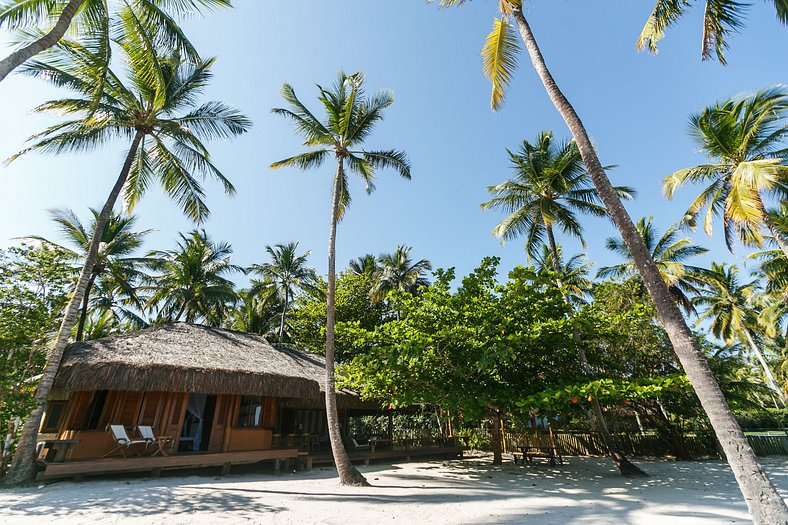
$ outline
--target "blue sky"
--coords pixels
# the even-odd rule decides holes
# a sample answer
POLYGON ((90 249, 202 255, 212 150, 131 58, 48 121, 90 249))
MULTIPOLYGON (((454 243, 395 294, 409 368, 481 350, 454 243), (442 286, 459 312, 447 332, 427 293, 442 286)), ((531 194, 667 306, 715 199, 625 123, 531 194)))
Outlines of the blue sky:
MULTIPOLYGON (((204 226, 213 238, 233 244, 236 263, 244 265, 265 261, 264 245, 295 240, 312 252, 311 265, 325 272, 331 164, 317 171, 269 170, 269 163, 303 150, 288 123, 268 110, 283 103, 277 93, 283 82, 291 83, 302 100, 315 108, 315 83, 330 84, 339 70, 365 72, 369 90, 392 89, 396 100, 368 141, 368 147, 400 148, 410 154, 413 181, 404 181, 392 172, 381 172, 376 193, 366 197, 361 184, 354 184, 354 201, 338 232, 338 265, 365 253, 392 251, 398 243, 412 244, 414 257, 431 259, 436 267, 455 266, 462 276, 487 255, 501 256, 504 270, 526 261, 521 241, 502 246, 489 232, 502 216, 478 209, 487 196, 486 187, 510 176, 505 151, 549 128, 562 138, 569 134, 523 55, 502 112, 489 111, 489 86, 481 71, 480 48, 495 15, 495 2, 478 0, 458 9, 443 10, 422 1, 372 2, 307 0, 300 2, 236 0, 236 8, 187 21, 186 30, 204 56, 218 56, 214 80, 205 96, 237 106, 255 121, 252 131, 234 142, 211 144, 215 162, 238 188, 238 195, 230 200, 215 184, 207 184, 211 218, 204 226)), ((672 171, 704 161, 687 135, 687 117, 713 101, 786 81, 788 38, 765 2, 754 4, 744 32, 732 38, 728 67, 700 60, 700 7, 670 32, 657 56, 635 53, 634 43, 653 3, 649 0, 529 1, 527 15, 557 80, 585 122, 605 164, 619 165, 609 174, 614 183, 635 186, 640 197, 626 205, 635 219, 650 214, 662 230, 679 218, 696 190, 682 189, 672 203, 662 197, 660 180, 672 171)), ((86 216, 87 206, 100 207, 120 168, 125 145, 120 143, 89 154, 48 157, 32 155, 0 169, 0 248, 15 243, 14 237, 35 234, 58 238, 45 210, 67 206, 86 216)), ((40 82, 18 76, 0 82, 0 158, 19 150, 27 136, 58 118, 31 113, 34 106, 58 93, 40 82)), ((141 228, 155 228, 145 248, 169 249, 179 232, 193 227, 158 189, 153 189, 136 209, 141 228)), ((604 247, 604 240, 615 232, 605 220, 585 219, 589 258, 599 266, 618 262, 604 247)), ((738 258, 727 253, 721 235, 693 234, 697 241, 711 249, 715 260, 738 258)), ((568 253, 581 250, 577 243, 568 241, 568 253)))

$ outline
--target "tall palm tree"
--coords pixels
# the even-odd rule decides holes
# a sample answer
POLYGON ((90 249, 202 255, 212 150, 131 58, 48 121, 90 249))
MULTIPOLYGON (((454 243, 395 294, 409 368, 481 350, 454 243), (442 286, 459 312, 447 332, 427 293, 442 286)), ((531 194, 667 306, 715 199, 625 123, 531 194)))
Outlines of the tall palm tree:
POLYGON ((670 199, 678 188, 689 183, 709 183, 691 204, 684 216, 684 221, 694 228, 699 213, 706 209, 703 225, 708 236, 712 235, 712 223, 715 216, 722 216, 726 245, 731 249, 736 236, 746 245, 761 246, 763 242, 762 227, 766 227, 782 251, 788 256, 788 233, 781 231, 768 212, 764 203, 764 195, 774 195, 782 199, 788 198, 788 166, 782 165, 788 150, 785 140, 788 135, 788 91, 779 87, 759 91, 754 94, 717 103, 690 117, 690 134, 703 152, 709 157, 712 163, 679 170, 663 180, 665 194, 670 199))
MULTIPOLYGON (((100 57, 103 66, 95 70, 98 89, 106 79, 105 73, 111 59, 110 43, 112 24, 117 21, 119 12, 130 9, 128 1, 108 2, 104 0, 6 0, 0 7, 0 28, 17 30, 25 43, 7 57, 0 61, 0 82, 15 69, 38 54, 60 43, 68 31, 100 42, 103 51, 100 57)), ((199 60, 199 56, 178 25, 177 19, 199 12, 204 8, 209 10, 232 6, 228 0, 130 0, 131 4, 145 24, 154 31, 155 38, 178 48, 193 60, 199 60)))
MULTIPOLYGON (((92 288, 110 273, 115 281, 114 286, 123 288, 131 292, 130 298, 135 298, 134 285, 141 275, 140 270, 144 260, 130 256, 141 246, 143 239, 151 230, 133 231, 136 217, 112 213, 107 222, 100 239, 100 244, 96 259, 85 290, 75 340, 82 341, 85 323, 88 315, 92 288)), ((92 220, 87 227, 72 210, 52 210, 50 213, 54 221, 58 224, 63 235, 75 249, 64 247, 38 236, 27 237, 60 247, 81 267, 88 253, 100 212, 91 208, 92 220)))
MULTIPOLYGON (((705 248, 695 245, 690 237, 679 238, 679 228, 675 225, 670 226, 661 237, 652 225, 653 217, 640 219, 636 225, 676 303, 688 313, 696 313, 689 294, 697 293, 698 287, 702 282, 702 276, 705 270, 699 267, 687 265, 685 261, 708 252, 705 248)), ((600 268, 597 274, 598 279, 611 277, 626 278, 637 275, 637 269, 624 242, 619 238, 611 238, 606 241, 607 248, 624 258, 626 262, 622 264, 600 268)))
MULTIPOLYGON (((498 185, 488 187, 488 191, 494 196, 491 200, 482 204, 482 209, 502 209, 509 214, 492 232, 503 241, 524 234, 526 238, 526 250, 530 257, 538 253, 542 246, 547 244, 556 279, 555 283, 561 291, 567 303, 572 302, 560 277, 562 272, 560 255, 554 232, 555 227, 585 243, 582 237, 582 227, 575 213, 577 211, 603 217, 606 213, 590 183, 588 174, 584 167, 579 151, 573 140, 555 144, 552 132, 544 131, 537 138, 534 145, 525 140, 520 151, 516 153, 507 150, 516 176, 498 185)), ((595 419, 611 457, 623 475, 645 475, 643 471, 629 461, 618 449, 610 433, 598 400, 594 398, 591 402, 595 419)), ((583 372, 591 376, 592 371, 580 338, 579 331, 575 330, 574 335, 583 372)), ((618 195, 624 198, 632 198, 634 190, 624 187, 614 188, 618 195)))
POLYGON ((73 43, 63 43, 52 49, 47 61, 33 62, 25 66, 24 72, 70 89, 75 94, 71 97, 47 102, 38 107, 38 111, 58 111, 69 119, 31 137, 31 145, 10 160, 30 152, 61 153, 72 151, 89 151, 113 139, 130 140, 129 149, 119 174, 99 214, 84 265, 47 360, 35 397, 35 407, 25 422, 9 477, 11 483, 24 483, 34 477, 36 436, 45 405, 95 263, 104 229, 119 196, 123 191, 127 208, 131 209, 156 180, 189 217, 200 222, 209 215, 200 179, 210 177, 220 181, 229 195, 234 192, 233 186, 212 163, 204 140, 222 138, 227 139, 243 133, 250 127, 250 121, 234 109, 220 102, 210 102, 196 106, 198 96, 210 80, 212 60, 195 64, 184 62, 177 53, 163 51, 152 45, 152 37, 130 9, 121 19, 117 38, 127 73, 126 81, 108 68, 108 81, 103 85, 98 106, 94 102, 94 69, 101 66, 99 49, 73 43))
MULTIPOLYGON (((561 90, 549 69, 522 6, 522 0, 499 0, 500 19, 496 19, 483 51, 484 70, 492 84, 492 107, 497 110, 502 106, 505 91, 514 72, 519 44, 510 22, 513 19, 532 65, 552 103, 570 130, 600 198, 630 251, 673 347, 713 427, 753 518, 760 523, 788 523, 788 508, 762 468, 732 412, 708 365, 704 352, 683 317, 647 248, 605 171, 583 122, 568 99, 561 90)), ((467 0, 438 0, 445 7, 464 4, 467 0)))
POLYGON ((266 250, 272 261, 261 265, 253 265, 249 268, 250 272, 261 276, 274 287, 278 294, 283 297, 283 305, 278 334, 279 343, 283 342, 287 314, 291 299, 297 290, 310 288, 314 286, 317 279, 315 269, 306 266, 307 259, 311 252, 307 251, 301 255, 297 255, 298 242, 292 242, 285 244, 278 244, 274 247, 266 245, 266 250))
MULTIPOLYGON (((574 141, 555 142, 552 131, 543 131, 537 137, 533 144, 525 140, 517 153, 507 150, 514 173, 514 177, 497 185, 488 187, 493 199, 482 204, 482 209, 499 209, 508 214, 493 230, 493 234, 503 241, 522 236, 526 237, 526 250, 530 258, 538 253, 542 244, 546 242, 552 253, 556 253, 555 227, 559 228, 564 233, 583 241, 581 223, 576 212, 602 217, 608 215, 601 204, 582 161, 579 151, 574 141)), ((628 187, 616 187, 616 192, 621 198, 632 199, 635 190, 628 187)))
POLYGON ((156 310, 158 319, 167 322, 183 320, 188 323, 202 321, 207 324, 217 326, 221 324, 226 313, 226 306, 236 300, 233 282, 227 278, 228 273, 243 272, 242 268, 231 263, 232 246, 225 242, 212 242, 204 230, 194 230, 185 235, 181 234, 176 249, 164 251, 153 251, 148 254, 151 269, 158 273, 151 280, 148 306, 156 310))
POLYGON ((375 170, 381 168, 394 168, 403 178, 410 179, 410 164, 404 152, 395 150, 361 150, 361 145, 370 134, 375 124, 382 119, 383 110, 393 104, 393 96, 387 92, 381 92, 368 98, 364 94, 364 75, 359 72, 349 76, 341 71, 335 84, 329 89, 318 86, 325 117, 322 122, 298 99, 292 87, 285 84, 280 93, 290 107, 276 108, 271 111, 294 121, 295 130, 304 138, 304 145, 314 149, 274 163, 271 168, 293 167, 304 169, 318 168, 332 154, 338 165, 332 183, 332 197, 328 245, 328 265, 326 339, 326 407, 331 446, 341 483, 352 485, 367 485, 366 479, 352 465, 342 444, 336 405, 334 348, 336 275, 335 270, 335 245, 337 224, 342 218, 350 202, 349 182, 345 167, 362 178, 369 194, 374 188, 375 170))
POLYGON ((737 341, 743 344, 757 359, 767 379, 767 383, 780 400, 782 405, 786 405, 785 394, 775 381, 773 373, 755 339, 754 331, 757 326, 758 313, 752 305, 753 297, 759 293, 757 280, 742 284, 738 277, 738 269, 732 265, 712 263, 711 269, 705 274, 706 289, 700 290, 692 302, 707 309, 698 317, 698 323, 709 320, 712 334, 726 343, 731 344, 737 341))
POLYGON ((420 287, 429 286, 429 281, 424 275, 433 269, 430 261, 423 259, 414 262, 409 254, 413 247, 399 244, 394 252, 381 255, 378 259, 379 267, 374 276, 374 283, 371 293, 372 300, 376 302, 382 301, 390 292, 395 290, 411 294, 415 294, 420 287))
MULTIPOLYGON (((735 0, 705 0, 702 37, 701 56, 704 61, 716 57, 722 64, 726 64, 725 53, 729 47, 727 39, 732 33, 740 32, 744 24, 745 12, 749 4, 735 0)), ((686 14, 694 2, 690 0, 657 0, 655 6, 644 27, 639 37, 636 45, 638 50, 648 49, 651 53, 657 53, 657 44, 664 37, 666 30, 686 14)), ((779 21, 784 24, 788 23, 788 3, 783 0, 772 0, 779 21)))

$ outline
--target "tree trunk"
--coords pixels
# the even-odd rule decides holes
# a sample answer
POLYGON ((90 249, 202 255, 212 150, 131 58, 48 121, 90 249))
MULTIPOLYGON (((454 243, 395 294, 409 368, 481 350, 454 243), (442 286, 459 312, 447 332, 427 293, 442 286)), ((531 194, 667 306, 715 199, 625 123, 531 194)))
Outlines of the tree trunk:
POLYGON ((491 446, 493 453, 493 465, 502 465, 502 447, 501 424, 501 418, 500 414, 497 410, 493 412, 493 417, 491 435, 491 446))
POLYGON ((763 214, 763 220, 769 231, 785 257, 788 258, 788 240, 786 237, 786 232, 783 232, 774 221, 765 208, 759 196, 758 198, 763 214))
MULTIPOLYGON (((638 476, 643 477, 647 476, 646 472, 629 461, 619 449, 612 437, 597 397, 593 397, 591 401, 592 405, 592 412, 597 428, 603 439, 609 456, 614 462, 622 475, 630 477, 638 476)), ((552 264, 556 275, 557 284, 567 305, 571 306, 569 298, 563 290, 560 275, 561 270, 558 251, 551 225, 546 225, 547 233, 553 260, 552 264)), ((578 328, 573 327, 572 333, 573 339, 576 344, 582 372, 586 376, 591 378, 593 374, 586 355, 578 328)))
POLYGON ((52 29, 42 37, 14 52, 0 62, 0 82, 16 68, 37 54, 50 48, 56 44, 62 39, 69 27, 74 16, 79 8, 84 2, 84 0, 70 0, 61 13, 57 21, 52 29))
POLYGON ((752 351, 756 356, 767 378, 767 382, 770 389, 776 394, 782 405, 784 408, 786 405, 786 401, 784 393, 777 383, 770 368, 763 355, 753 338, 749 330, 745 329, 744 332, 748 343, 752 351))
POLYGON ((288 289, 285 285, 285 296, 284 307, 280 323, 279 336, 279 344, 281 345, 283 338, 284 329, 285 323, 285 319, 287 311, 288 305, 288 289))
POLYGON ((635 263, 686 374, 711 422, 754 520, 757 524, 788 524, 788 509, 760 465, 742 430, 733 416, 699 345, 674 301, 643 240, 608 179, 581 120, 569 102, 560 90, 545 63, 534 36, 520 7, 513 7, 513 15, 532 63, 554 105, 571 131, 599 195, 620 232, 635 263))
POLYGON ((344 174, 343 167, 343 157, 337 156, 338 166, 333 186, 328 251, 327 305, 326 326, 326 351, 325 355, 326 365, 325 399, 328 430, 332 452, 340 480, 340 484, 356 486, 370 486, 363 476, 352 464, 343 445, 336 403, 334 347, 336 277, 335 272, 335 247, 340 185, 344 174))
POLYGON ((87 256, 72 296, 69 301, 54 343, 48 354, 40 382, 34 394, 34 408, 25 420, 8 478, 7 484, 22 484, 33 482, 35 478, 36 450, 38 430, 41 424, 42 415, 71 332, 77 319, 77 315, 95 264, 104 229, 112 213, 115 204, 126 181, 143 134, 138 130, 133 140, 122 169, 97 219, 87 256))
POLYGON ((77 328, 77 332, 75 338, 75 342, 81 342, 83 339, 84 326, 86 322, 88 308, 88 304, 92 288, 97 276, 94 272, 93 272, 85 290, 80 316, 77 328))

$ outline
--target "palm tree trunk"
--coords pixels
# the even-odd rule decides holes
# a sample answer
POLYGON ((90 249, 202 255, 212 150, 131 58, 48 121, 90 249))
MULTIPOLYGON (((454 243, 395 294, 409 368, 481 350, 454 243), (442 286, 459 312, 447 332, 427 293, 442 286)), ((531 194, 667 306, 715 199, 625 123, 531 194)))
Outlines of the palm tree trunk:
POLYGON ((786 401, 784 393, 777 383, 770 368, 758 346, 755 342, 749 330, 745 329, 743 331, 745 335, 752 352, 754 353, 765 373, 768 385, 778 397, 783 407, 786 407, 786 401))
POLYGON ((285 322, 285 317, 287 312, 288 306, 288 289, 285 285, 285 297, 284 306, 280 323, 279 336, 279 343, 282 344, 285 322))
POLYGON ((79 8, 84 2, 84 0, 70 0, 61 13, 53 28, 47 33, 38 39, 14 52, 0 62, 0 82, 16 68, 37 54, 50 48, 56 44, 62 39, 69 27, 74 16, 79 8))
POLYGON ((89 299, 92 288, 97 277, 96 273, 92 273, 91 277, 85 290, 84 296, 81 309, 80 318, 78 322, 77 331, 75 338, 75 342, 80 342, 83 340, 84 326, 86 321, 89 299))
POLYGON ((343 167, 343 157, 337 156, 338 166, 333 186, 328 251, 328 267, 326 333, 326 351, 325 355, 326 365, 325 397, 328 432, 333 456, 340 480, 341 485, 370 486, 363 476, 352 464, 343 445, 336 402, 334 345, 335 327, 335 292, 336 288, 335 259, 336 231, 339 206, 340 186, 344 174, 343 167))
MULTIPOLYGON (((638 476, 643 477, 648 475, 644 471, 629 461, 619 449, 612 437, 600 404, 596 397, 592 397, 592 411, 596 426, 602 437, 609 455, 616 465, 622 475, 630 477, 638 476)), ((588 361, 578 328, 573 327, 572 331, 573 339, 576 345, 581 366, 582 373, 588 377, 592 377, 592 370, 588 361)), ((553 260, 552 264, 557 276, 557 286, 562 290, 562 283, 560 277, 560 266, 559 255, 552 226, 547 223, 546 228, 553 260)), ((569 299, 565 292, 561 290, 565 303, 571 307, 569 299)))
POLYGON ((786 232, 783 232, 774 221, 765 208, 762 202, 759 202, 763 211, 763 220, 773 238, 786 258, 788 258, 788 239, 786 239, 786 232))
POLYGON ((645 244, 607 177, 583 124, 574 109, 558 87, 547 66, 521 7, 513 7, 513 15, 532 63, 554 105, 571 131, 599 195, 620 232, 639 271, 676 353, 714 429, 754 520, 757 524, 788 524, 788 508, 763 470, 727 403, 696 339, 683 318, 645 244))
POLYGON ((24 423, 8 478, 8 484, 25 484, 35 480, 35 455, 38 430, 41 424, 42 415, 71 332, 77 319, 77 315, 97 258, 100 241, 115 204, 126 181, 143 135, 142 131, 137 131, 120 173, 97 219, 87 256, 74 291, 66 307, 62 321, 54 343, 47 356, 47 361, 39 384, 34 395, 34 407, 24 423))

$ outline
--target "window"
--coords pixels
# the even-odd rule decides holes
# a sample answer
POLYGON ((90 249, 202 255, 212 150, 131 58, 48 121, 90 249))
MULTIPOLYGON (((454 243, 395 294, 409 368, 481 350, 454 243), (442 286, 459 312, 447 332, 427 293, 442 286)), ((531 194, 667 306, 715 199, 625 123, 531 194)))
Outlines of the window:
POLYGON ((94 430, 99 428, 99 422, 106 400, 108 394, 107 390, 96 391, 91 401, 88 411, 88 416, 85 425, 85 430, 94 430))
POLYGON ((238 412, 237 428, 259 428, 262 422, 263 400, 263 396, 241 396, 239 414, 238 412))
POLYGON ((59 425, 67 405, 67 401, 54 401, 49 403, 46 411, 46 415, 43 423, 41 432, 46 433, 52 433, 57 432, 59 425))

